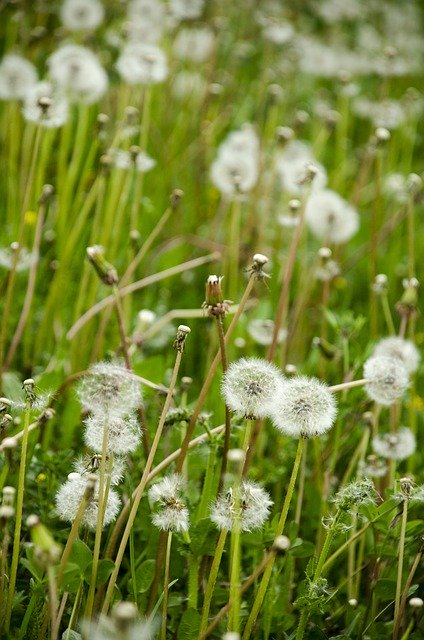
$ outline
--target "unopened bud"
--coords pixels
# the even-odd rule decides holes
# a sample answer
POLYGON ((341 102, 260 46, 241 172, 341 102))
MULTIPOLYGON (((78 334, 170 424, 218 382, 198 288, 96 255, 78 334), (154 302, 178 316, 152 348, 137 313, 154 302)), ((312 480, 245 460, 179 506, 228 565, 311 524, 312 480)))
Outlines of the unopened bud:
POLYGON ((45 184, 42 188, 41 194, 38 201, 38 204, 41 205, 48 203, 54 194, 54 188, 53 186, 49 184, 45 184))
POLYGON ((273 550, 280 553, 285 552, 289 549, 291 545, 290 541, 288 537, 284 535, 278 535, 274 540, 272 547, 273 550))
POLYGON ((180 203, 180 202, 184 195, 184 192, 180 189, 174 189, 171 194, 170 199, 170 203, 172 210, 176 210, 180 203))
POLYGON ((111 285, 116 285, 119 279, 117 272, 114 266, 108 262, 106 260, 104 256, 104 247, 100 245, 94 245, 89 247, 88 247, 86 251, 88 259, 95 269, 99 277, 104 284, 111 285))

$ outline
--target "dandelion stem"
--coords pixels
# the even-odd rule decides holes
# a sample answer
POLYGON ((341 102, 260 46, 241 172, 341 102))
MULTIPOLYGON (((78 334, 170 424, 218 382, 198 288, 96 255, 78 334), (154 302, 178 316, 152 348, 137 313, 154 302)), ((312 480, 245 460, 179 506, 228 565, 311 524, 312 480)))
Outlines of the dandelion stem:
POLYGON ((394 618, 394 625, 393 640, 397 640, 399 625, 400 627, 400 604, 401 600, 402 578, 404 557, 404 553, 406 530, 408 511, 408 500, 405 496, 403 503, 402 516, 398 552, 398 564, 397 577, 395 601, 394 618))
POLYGON ((171 549, 172 541, 172 531, 170 530, 167 537, 167 542, 165 558, 164 590, 163 601, 162 619, 161 634, 161 640, 166 640, 167 614, 168 605, 169 587, 169 580, 170 558, 171 549))
POLYGON ((27 398, 24 419, 24 424, 18 480, 18 489, 16 498, 15 525, 12 560, 10 572, 8 596, 5 619, 5 630, 8 634, 10 627, 10 623, 13 605, 20 549, 20 538, 22 522, 23 501, 25 484, 25 479, 27 455, 29 426, 31 407, 30 401, 27 398))
POLYGON ((343 391, 352 388, 365 385, 369 381, 366 379, 360 379, 358 380, 357 380, 346 382, 328 387, 328 390, 332 392, 343 391))
MULTIPOLYGON (((247 622, 243 633, 242 640, 248 640, 250 637, 259 612, 266 594, 267 588, 270 580, 275 559, 275 554, 269 558, 266 567, 247 622)), ((303 452, 304 438, 300 436, 295 459, 280 517, 275 534, 275 538, 283 533, 294 490, 297 476, 303 452)))
POLYGON ((217 542, 215 552, 206 587, 204 601, 202 610, 201 621, 199 632, 200 637, 205 632, 207 625, 209 613, 212 597, 221 560, 224 548, 228 530, 222 528, 217 542))
POLYGON ((119 330, 121 341, 121 346, 123 354, 126 367, 129 371, 132 369, 131 363, 128 351, 127 338, 124 323, 123 311, 119 291, 115 283, 113 286, 113 294, 115 298, 115 305, 117 316, 119 330))

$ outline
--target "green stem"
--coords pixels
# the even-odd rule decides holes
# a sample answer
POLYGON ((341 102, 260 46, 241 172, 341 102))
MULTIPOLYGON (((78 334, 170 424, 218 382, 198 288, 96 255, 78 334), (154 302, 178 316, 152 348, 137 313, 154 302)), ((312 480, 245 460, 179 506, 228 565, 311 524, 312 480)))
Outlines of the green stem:
POLYGON ((201 621, 199 632, 199 636, 206 631, 210 607, 213 593, 224 548, 228 530, 222 528, 218 539, 208 580, 206 587, 204 601, 202 610, 201 621))
POLYGON ((395 628, 393 636, 393 640, 397 640, 397 630, 399 627, 400 622, 399 621, 400 605, 402 586, 402 579, 404 556, 404 549, 405 543, 408 508, 408 502, 407 498, 404 498, 403 505, 401 526, 399 543, 398 554, 398 564, 397 577, 395 601, 394 618, 394 622, 395 628))
POLYGON ((169 589, 169 580, 170 558, 171 549, 172 541, 172 533, 171 529, 168 533, 166 550, 165 563, 164 588, 163 601, 162 617, 161 634, 161 640, 166 640, 167 616, 168 603, 169 589))
MULTIPOLYGON (((259 612, 266 594, 267 588, 270 580, 275 559, 275 555, 272 555, 269 559, 265 570, 251 611, 243 633, 242 640, 248 640, 250 637, 259 612)), ((284 528, 289 510, 295 486, 297 476, 302 457, 303 450, 304 438, 300 436, 295 459, 285 499, 283 505, 282 510, 275 534, 275 538, 283 533, 284 528)))

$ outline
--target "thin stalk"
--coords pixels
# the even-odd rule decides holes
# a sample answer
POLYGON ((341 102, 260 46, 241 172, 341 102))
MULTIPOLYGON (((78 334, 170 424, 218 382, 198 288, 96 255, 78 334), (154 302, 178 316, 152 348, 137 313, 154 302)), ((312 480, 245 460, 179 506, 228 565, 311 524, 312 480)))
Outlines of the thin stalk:
MULTIPOLYGON (((241 546, 240 542, 241 534, 240 518, 235 517, 233 528, 231 531, 231 548, 230 571, 230 600, 231 604, 229 608, 228 631, 239 633, 241 599, 240 596, 240 574, 241 546)), ((240 510, 239 499, 237 496, 236 501, 236 512, 240 510)))
POLYGON ((388 293, 384 292, 380 294, 380 296, 383 313, 386 323, 388 331, 390 335, 396 335, 396 331, 393 320, 389 303, 387 294, 388 293))
MULTIPOLYGON (((269 560, 264 573, 251 611, 243 633, 242 640, 248 640, 250 637, 265 596, 271 576, 273 567, 275 560, 275 554, 269 558, 269 560)), ((283 533, 292 498, 294 491, 296 480, 303 452, 304 438, 300 436, 295 459, 285 499, 283 505, 282 510, 275 534, 275 538, 283 533)))
POLYGON ((161 632, 161 640, 166 640, 167 616, 168 603, 169 589, 169 580, 170 558, 171 549, 172 541, 172 531, 168 531, 165 561, 164 585, 163 600, 162 619, 161 632))
POLYGON ((402 586, 402 578, 404 558, 404 551, 405 543, 408 508, 408 500, 405 496, 403 503, 402 517, 398 553, 398 564, 397 577, 395 601, 394 618, 394 625, 393 640, 397 640, 400 623, 400 606, 402 586))
POLYGON ((346 382, 340 384, 334 385, 328 387, 328 390, 332 392, 343 391, 352 388, 360 386, 362 386, 368 382, 368 380, 366 379, 360 379, 358 380, 357 380, 346 382))
POLYGON ((139 484, 136 489, 132 505, 127 522, 115 560, 115 566, 110 578, 102 609, 102 613, 106 614, 109 608, 112 598, 116 582, 132 526, 133 526, 139 505, 145 489, 162 433, 167 413, 171 404, 182 356, 182 351, 178 350, 169 388, 162 411, 159 422, 142 477, 139 484))
MULTIPOLYGON (((382 166, 383 160, 381 150, 377 149, 375 157, 375 176, 374 178, 375 190, 371 215, 370 246, 369 275, 370 283, 374 282, 378 271, 378 251, 379 245, 378 238, 378 234, 381 224, 381 216, 382 200, 381 196, 382 190, 382 166)), ((371 336, 376 338, 378 330, 378 312, 376 294, 372 287, 370 287, 370 326, 371 336)))
POLYGON ((421 544, 420 548, 414 560, 412 565, 403 590, 400 602, 397 621, 395 622, 394 633, 395 634, 399 635, 400 628, 403 614, 411 585, 416 571, 420 564, 424 553, 424 544, 421 544))
MULTIPOLYGON (((222 487, 227 467, 227 457, 230 444, 231 428, 231 415, 228 406, 225 404, 225 426, 224 443, 221 462, 220 480, 218 488, 219 492, 222 487)), ((228 368, 228 361, 225 338, 223 318, 221 314, 215 318, 220 347, 222 368, 224 375, 228 368)))
POLYGON ((25 485, 26 463, 27 459, 28 439, 31 404, 27 398, 24 419, 24 424, 18 480, 18 487, 16 499, 14 540, 12 559, 10 572, 9 583, 8 597, 5 618, 5 632, 9 633, 16 582, 20 550, 20 538, 22 523, 23 502, 25 485))
POLYGON ((412 194, 409 198, 407 205, 407 244, 408 266, 408 277, 410 278, 415 277, 416 270, 415 269, 415 226, 414 203, 414 197, 412 194))
POLYGON ((198 577, 200 566, 200 558, 191 555, 189 559, 188 591, 188 607, 190 608, 197 609, 198 605, 198 592, 199 586, 198 581, 198 577))
POLYGON ((228 530, 222 528, 217 542, 215 552, 206 587, 201 617, 200 629, 199 630, 199 635, 202 635, 206 630, 211 602, 214 589, 224 548, 228 530))
POLYGON ((50 619, 50 626, 51 640, 56 640, 57 636, 56 629, 56 623, 58 607, 58 599, 57 588, 54 569, 52 565, 47 566, 48 585, 49 597, 50 619))
POLYGON ((123 312, 120 295, 119 291, 116 284, 113 287, 113 294, 115 298, 115 305, 117 316, 119 330, 121 341, 121 347, 123 352, 125 364, 127 369, 130 370, 132 369, 131 363, 128 351, 127 338, 124 323, 124 319, 123 312))

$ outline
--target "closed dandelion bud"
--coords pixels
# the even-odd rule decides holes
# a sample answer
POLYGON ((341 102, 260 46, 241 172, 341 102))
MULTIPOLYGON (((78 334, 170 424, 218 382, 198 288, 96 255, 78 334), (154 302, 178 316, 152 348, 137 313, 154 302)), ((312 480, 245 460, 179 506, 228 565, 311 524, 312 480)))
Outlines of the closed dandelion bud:
POLYGON ((86 251, 88 259, 96 271, 100 279, 104 284, 111 285, 117 284, 119 280, 117 272, 114 266, 107 262, 104 256, 104 247, 97 245, 89 246, 86 251))
MULTIPOLYGON (((70 473, 68 479, 61 487, 56 495, 56 510, 60 518, 66 521, 73 522, 78 512, 81 502, 86 495, 87 487, 87 479, 77 473, 70 473)), ((93 497, 88 501, 81 523, 91 529, 95 529, 98 515, 98 502, 99 488, 96 486, 93 497)), ((105 526, 114 520, 118 513, 120 505, 120 500, 118 495, 114 489, 110 489, 108 495, 103 524, 105 526)))
POLYGON ((3 397, 0 397, 0 414, 5 412, 9 409, 10 409, 12 405, 11 401, 7 398, 3 397))
POLYGON ((414 315, 417 313, 418 295, 419 281, 415 278, 411 278, 409 279, 404 279, 402 283, 404 288, 404 292, 400 300, 396 305, 396 309, 401 316, 409 317, 414 315))
POLYGON ((295 133, 294 131, 291 127, 285 126, 279 126, 276 130, 276 138, 279 143, 284 144, 291 140, 295 137, 295 133))
POLYGON ((178 207, 184 195, 184 192, 180 189, 174 189, 171 194, 170 198, 170 202, 171 208, 172 208, 174 212, 178 207))
POLYGON ((390 405, 403 395, 409 384, 408 375, 407 371, 401 360, 382 356, 375 356, 368 359, 364 365, 364 377, 368 380, 365 389, 369 397, 376 402, 382 405, 390 405))
POLYGON ((378 127, 375 131, 375 137, 378 144, 383 144, 387 143, 390 139, 391 135, 389 130, 384 127, 378 127))
POLYGON ((372 289, 377 295, 381 295, 386 293, 387 292, 388 280, 386 275, 384 274, 378 274, 375 278, 374 282, 372 285, 372 289))
POLYGON ((284 535, 280 535, 275 538, 273 543, 272 548, 276 553, 284 553, 289 549, 291 545, 290 541, 288 537, 284 535))
POLYGON ((419 609, 423 607, 424 603, 423 599, 422 599, 418 597, 412 597, 414 598, 410 598, 408 602, 409 606, 414 609, 419 609))
POLYGON ((274 426, 280 431, 293 437, 311 437, 324 434, 331 428, 337 414, 335 396, 328 390, 327 386, 315 378, 310 378, 303 376, 288 379, 280 388, 272 406, 271 416, 274 426))
POLYGON ((26 523, 30 531, 32 541, 41 554, 39 558, 47 563, 55 563, 60 559, 61 547, 55 542, 53 537, 46 527, 41 522, 37 515, 30 515, 27 519, 26 523))
POLYGON ((348 604, 353 608, 356 608, 358 604, 358 603, 357 599, 353 598, 352 598, 348 600, 348 604))
POLYGON ((214 503, 211 510, 211 519, 219 529, 232 530, 236 524, 243 531, 251 531, 262 527, 269 515, 269 511, 272 504, 269 494, 257 484, 255 482, 243 480, 240 485, 221 494, 214 503))
POLYGON ((42 188, 42 189, 38 202, 39 205, 45 205, 50 201, 53 196, 55 191, 53 186, 49 184, 45 184, 42 188))
POLYGON ((258 280, 262 280, 266 278, 270 278, 270 275, 263 270, 264 266, 269 262, 269 258, 263 254, 255 254, 253 257, 253 263, 248 271, 253 272, 258 280))
POLYGON ((0 433, 4 431, 11 425, 13 421, 13 417, 9 414, 6 413, 0 416, 0 433))
POLYGON ((273 403, 282 383, 283 378, 280 372, 273 364, 258 358, 242 358, 230 364, 224 375, 221 388, 225 402, 230 409, 240 415, 250 418, 258 418, 268 416, 273 403))
POLYGON ((149 498, 153 504, 157 503, 161 508, 152 517, 153 524, 162 530, 178 532, 187 531, 189 527, 189 514, 186 505, 181 496, 184 485, 184 481, 181 475, 175 474, 166 477, 151 487, 149 491, 149 498))
POLYGON ((399 481, 402 494, 406 497, 410 496, 411 493, 413 488, 413 482, 411 478, 406 476, 406 477, 401 478, 399 481))
POLYGON ((183 325, 178 325, 177 331, 176 338, 173 345, 176 350, 182 353, 185 348, 185 342, 188 335, 191 331, 190 327, 183 325))
POLYGON ((221 284, 223 277, 215 275, 210 275, 207 279, 205 289, 205 305, 213 307, 224 302, 221 284))

